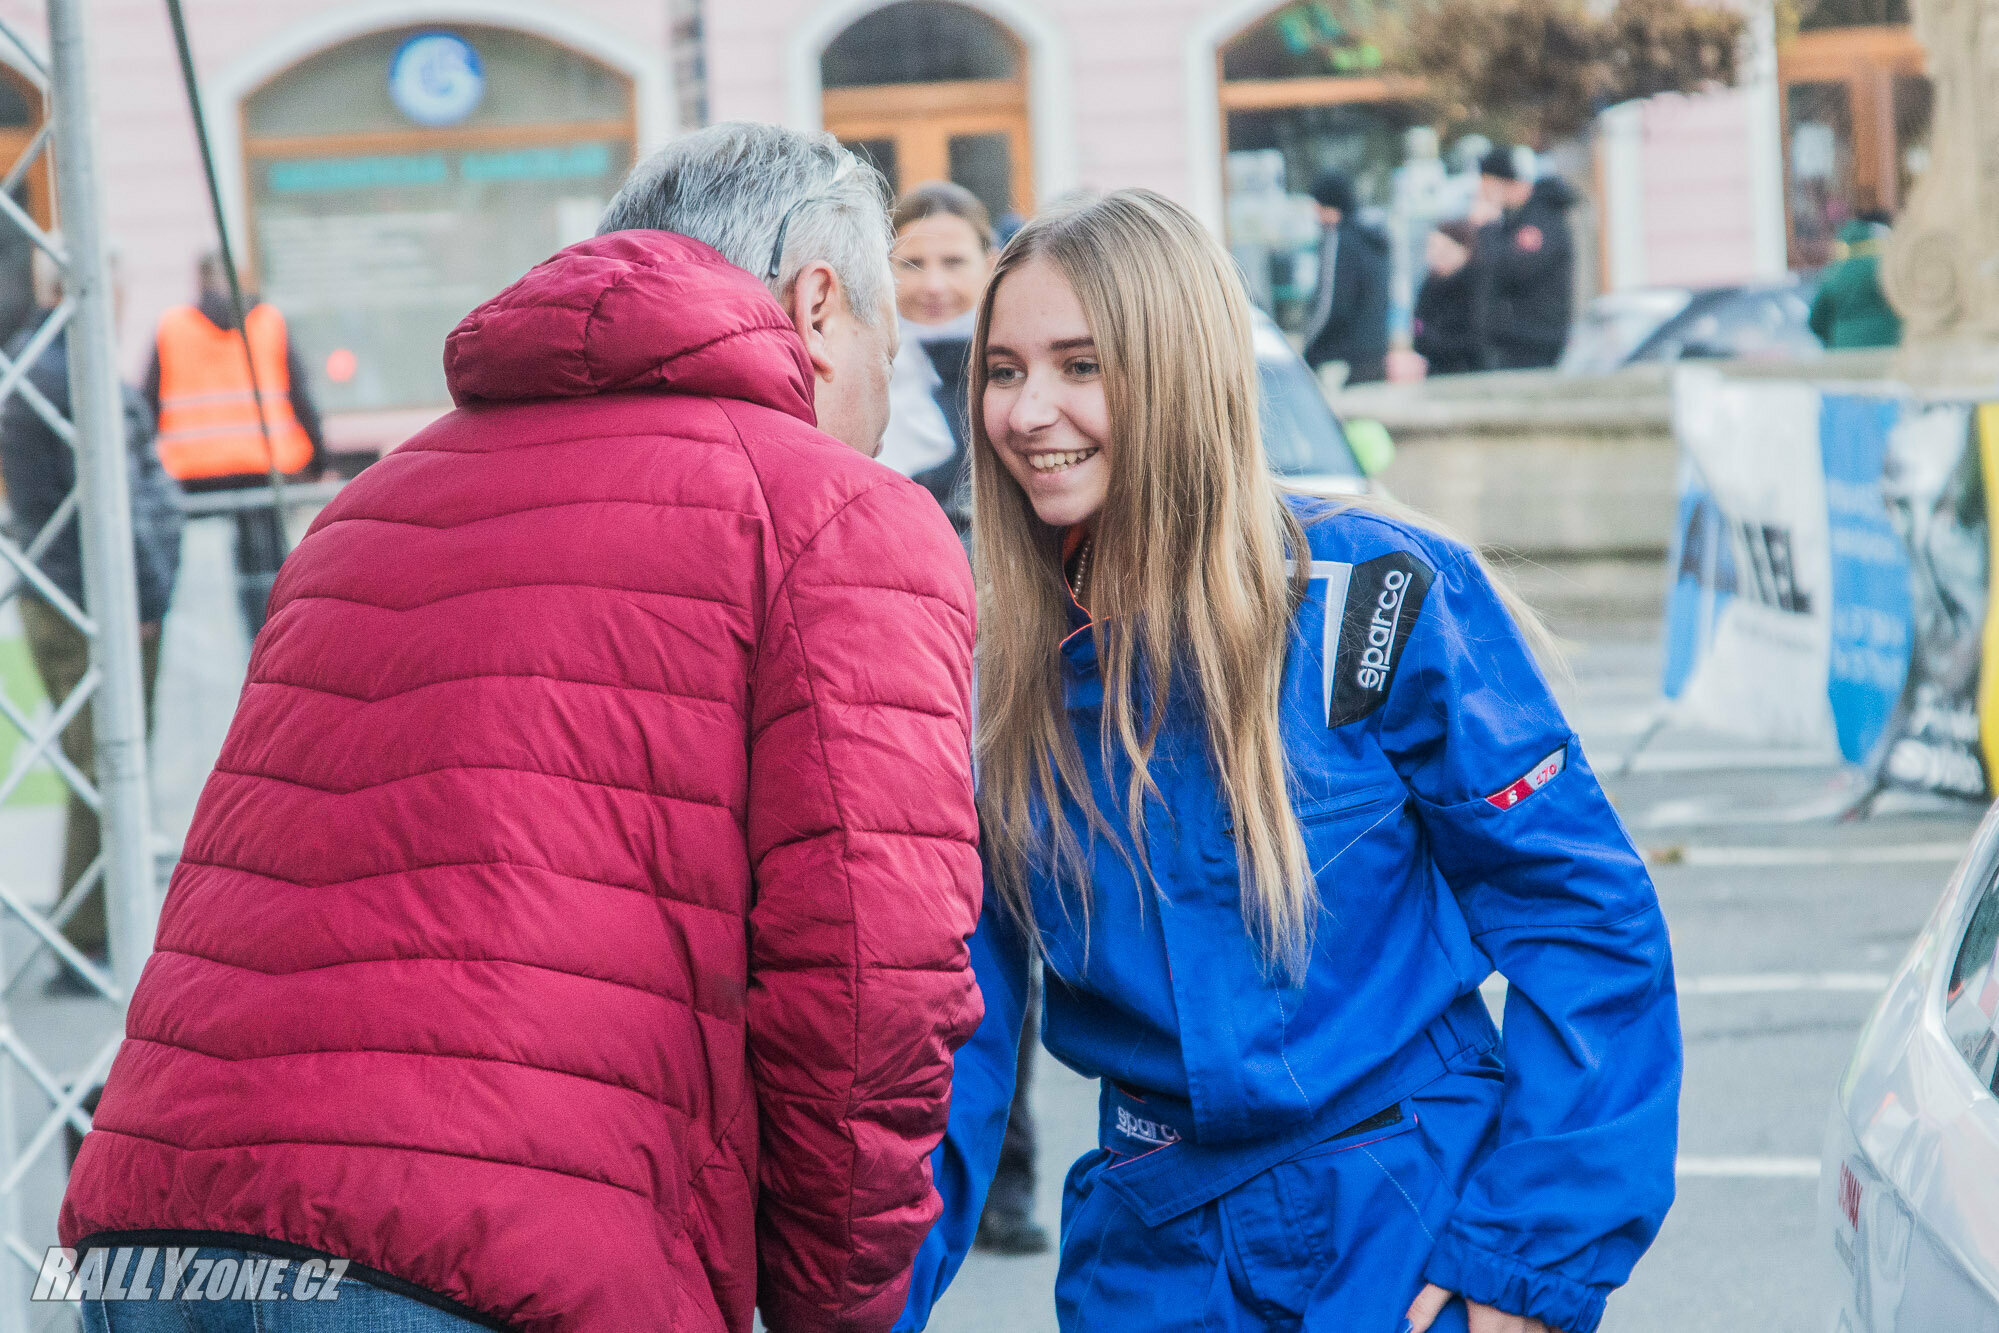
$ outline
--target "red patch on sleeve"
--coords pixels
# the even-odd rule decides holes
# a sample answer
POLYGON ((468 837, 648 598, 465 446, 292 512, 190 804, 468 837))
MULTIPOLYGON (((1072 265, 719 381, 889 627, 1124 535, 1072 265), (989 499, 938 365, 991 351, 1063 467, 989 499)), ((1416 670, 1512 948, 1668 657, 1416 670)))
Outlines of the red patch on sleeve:
POLYGON ((1566 746, 1549 755, 1528 773, 1507 787, 1484 798, 1488 804, 1499 810, 1509 810, 1545 786, 1564 770, 1566 763, 1566 746))
POLYGON ((1519 249, 1528 253, 1540 252, 1544 244, 1544 233, 1537 227, 1532 225, 1522 226, 1515 236, 1515 242, 1519 249))

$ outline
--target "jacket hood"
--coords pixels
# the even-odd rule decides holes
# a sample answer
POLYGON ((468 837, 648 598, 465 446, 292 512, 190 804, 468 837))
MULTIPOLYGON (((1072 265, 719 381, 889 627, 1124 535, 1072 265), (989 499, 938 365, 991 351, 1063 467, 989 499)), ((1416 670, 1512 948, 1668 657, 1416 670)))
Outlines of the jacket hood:
MULTIPOLYGON (((233 331, 237 326, 234 310, 228 294, 205 290, 197 298, 196 307, 205 318, 218 329, 233 331)), ((253 310, 260 302, 253 292, 245 291, 242 295, 244 311, 253 310)))
POLYGON ((1545 209, 1565 210, 1577 204, 1581 197, 1569 183, 1558 176, 1546 176, 1537 181, 1525 207, 1545 209))
POLYGON ((668 232, 633 229, 586 240, 557 253, 467 316, 446 339, 444 361, 448 387, 456 404, 577 397, 636 389, 654 389, 755 402, 814 423, 811 367, 803 346, 780 305, 757 279, 700 241, 668 232))

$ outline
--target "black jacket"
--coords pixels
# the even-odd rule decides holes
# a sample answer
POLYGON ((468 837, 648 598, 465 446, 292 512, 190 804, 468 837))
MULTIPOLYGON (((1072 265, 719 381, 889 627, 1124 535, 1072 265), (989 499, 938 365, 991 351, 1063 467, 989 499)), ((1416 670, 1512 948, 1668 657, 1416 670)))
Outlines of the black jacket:
POLYGON ((971 522, 971 487, 968 412, 969 339, 944 338, 922 344, 940 381, 933 395, 948 424, 955 445, 949 460, 916 475, 912 478, 930 490, 968 548, 971 522))
POLYGON ((1574 247, 1567 214, 1578 198, 1564 181, 1551 177, 1538 181, 1526 203, 1481 229, 1474 261, 1474 319, 1483 364, 1494 370, 1554 366, 1565 346, 1572 318, 1574 247))
MULTIPOLYGON (((174 481, 166 474, 154 447, 154 418, 135 391, 122 385, 140 622, 158 624, 167 612, 178 570, 184 519, 174 481)), ((18 391, 0 407, 0 467, 17 542, 28 545, 50 520, 76 483, 74 454, 18 391)), ((63 593, 85 609, 78 521, 70 519, 42 556, 38 566, 63 593)), ((27 371, 26 381, 67 416, 70 411, 67 335, 58 336, 27 371)), ((45 312, 39 312, 5 346, 9 359, 18 358, 45 312)))
POLYGON ((1344 361, 1350 366, 1350 383, 1384 379, 1386 367, 1390 273, 1389 241, 1384 234, 1348 216, 1322 242, 1322 264, 1308 319, 1304 359, 1315 369, 1329 361, 1344 361), (1336 242, 1334 260, 1329 273, 1323 259, 1328 240, 1336 242))
POLYGON ((1482 369, 1473 320, 1474 271, 1469 263, 1448 276, 1430 273, 1422 284, 1414 308, 1414 349, 1426 359, 1430 375, 1462 374, 1482 369))

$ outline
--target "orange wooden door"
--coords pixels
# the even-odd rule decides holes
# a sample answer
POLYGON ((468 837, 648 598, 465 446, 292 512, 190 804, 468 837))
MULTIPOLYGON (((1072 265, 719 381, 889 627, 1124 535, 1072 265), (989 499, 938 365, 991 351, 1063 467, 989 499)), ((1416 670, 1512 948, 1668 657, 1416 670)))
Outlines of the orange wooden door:
POLYGON ((995 216, 1008 210, 1030 215, 1034 207, 1030 132, 1025 90, 1018 79, 887 85, 830 89, 824 94, 823 119, 827 129, 880 167, 897 194, 928 180, 952 180, 977 194, 995 216))
POLYGON ((1824 211, 1813 190, 1838 196, 1839 207, 1856 212, 1877 208, 1892 213, 1901 208, 1910 174, 1907 158, 1911 137, 1927 135, 1928 97, 1910 98, 1909 93, 1925 90, 1926 54, 1909 26, 1826 29, 1798 34, 1779 51, 1779 83, 1785 136, 1787 212, 1793 263, 1811 268, 1827 262, 1830 229, 1822 220, 1804 215, 1824 211), (1818 122, 1831 134, 1836 157, 1824 183, 1800 181, 1796 127, 1802 121, 1818 122))
MULTIPOLYGON (((4 123, 0 123, 0 176, 9 175, 20 163, 21 156, 35 143, 43 124, 40 94, 27 80, 10 69, 0 66, 0 77, 7 85, 0 93, 6 104, 4 123)), ((17 198, 38 225, 47 228, 54 223, 50 176, 51 151, 44 145, 32 164, 16 180, 17 198)))

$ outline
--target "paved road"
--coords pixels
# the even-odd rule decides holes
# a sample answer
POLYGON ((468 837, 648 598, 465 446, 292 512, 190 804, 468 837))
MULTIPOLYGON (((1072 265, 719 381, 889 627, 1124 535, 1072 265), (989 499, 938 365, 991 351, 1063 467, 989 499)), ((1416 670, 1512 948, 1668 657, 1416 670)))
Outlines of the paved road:
MULTIPOLYGON (((1862 824, 1835 825, 1822 817, 1844 797, 1838 769, 1813 755, 1751 753, 1715 738, 1666 733, 1631 774, 1608 783, 1639 844, 1655 857, 1657 882, 1674 932, 1688 1045, 1680 1203, 1628 1289, 1612 1301, 1608 1333, 1819 1333, 1823 1326, 1812 1224, 1815 1164, 1829 1097, 1878 981, 1896 963, 1935 901, 1956 851, 1968 841, 1974 821, 1964 809, 1926 810, 1903 803, 1862 824)), ((191 529, 179 613, 168 627, 155 774, 160 825, 176 837, 183 830, 239 690, 245 646, 233 618, 226 526, 207 522, 191 529)), ((1597 767, 1607 773, 1644 728, 1654 694, 1656 627, 1618 624, 1566 629, 1578 643, 1567 703, 1597 767)), ((948 1333, 1032 1333, 1052 1329, 1053 1261, 973 1257, 931 1325, 948 1333)), ((1094 1088, 1044 1058, 1036 1094, 1044 1132, 1040 1210, 1052 1231, 1065 1167, 1092 1144, 1094 1088)), ((44 1000, 34 973, 16 992, 12 1017, 26 1040, 62 1071, 75 1068, 117 1025, 109 1003, 44 1000)), ((30 1178, 29 1219, 50 1241, 62 1179, 56 1159, 47 1155, 30 1178)), ((53 879, 53 849, 13 845, 36 824, 0 827, 0 861, 13 879, 38 855, 53 879)), ((26 942, 18 926, 0 927, 0 954, 15 967, 26 942)), ((18 1082, 15 1101, 25 1125, 35 1099, 18 1082)))
MULTIPOLYGON (((1654 742, 1631 775, 1606 781, 1640 848, 1647 850, 1673 934, 1687 1046, 1679 1199, 1657 1243, 1610 1306, 1605 1333, 1823 1333, 1826 1325, 1814 1221, 1817 1159, 1832 1090, 1877 991, 1932 909, 1958 851, 1970 840, 1976 813, 1898 801, 1864 824, 1836 824, 1822 816, 1849 794, 1838 768, 1796 753, 1751 753, 1718 738, 1667 732, 1654 742)), ((1656 628, 1645 624, 1583 630, 1565 700, 1596 768, 1608 774, 1645 728, 1656 689, 1656 628)), ((1054 1328, 1051 1300, 1054 1260, 973 1256, 931 1323, 941 1333, 1040 1333, 1054 1328)), ((1058 1225, 1060 1182, 1069 1162, 1094 1144, 1095 1087, 1043 1057, 1035 1101, 1045 1129, 1039 1209, 1051 1231, 1058 1225)))

